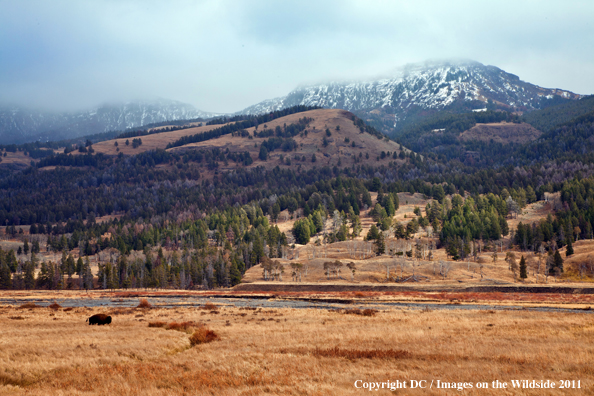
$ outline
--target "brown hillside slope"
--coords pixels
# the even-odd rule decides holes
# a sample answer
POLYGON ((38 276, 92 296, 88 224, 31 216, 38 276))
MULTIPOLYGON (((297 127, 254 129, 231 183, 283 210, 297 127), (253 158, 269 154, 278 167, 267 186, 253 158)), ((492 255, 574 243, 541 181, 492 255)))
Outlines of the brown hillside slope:
MULTIPOLYGON (((267 161, 261 161, 258 157, 261 143, 269 138, 253 137, 254 127, 247 129, 251 138, 228 135, 200 143, 193 143, 183 146, 169 149, 180 154, 192 149, 207 149, 218 148, 232 152, 249 152, 254 162, 249 168, 263 166, 268 169, 278 166, 306 169, 327 166, 339 166, 343 167, 361 164, 382 165, 388 165, 392 160, 402 164, 403 159, 393 159, 393 152, 400 153, 400 145, 385 138, 380 139, 368 133, 362 133, 354 124, 351 118, 351 114, 343 110, 329 109, 320 109, 286 116, 267 123, 265 128, 273 129, 298 122, 300 118, 306 117, 314 119, 309 124, 306 130, 308 134, 303 133, 293 138, 299 146, 297 150, 289 152, 284 152, 280 149, 271 152, 267 161), (381 151, 391 154, 381 160, 381 151), (325 136, 329 144, 324 148, 323 141, 325 136), (326 129, 330 130, 331 136, 327 136, 326 129), (316 156, 316 161, 312 162, 312 155, 316 156)), ((244 165, 229 162, 227 165, 220 164, 219 170, 231 170, 244 165)), ((260 125, 258 131, 262 131, 265 125, 260 125)), ((411 151, 403 148, 406 153, 411 151)))
MULTIPOLYGON (((342 168, 360 165, 387 166, 391 163, 401 164, 408 160, 399 158, 401 146, 385 137, 379 138, 368 133, 363 133, 354 124, 351 113, 338 109, 320 109, 285 116, 259 126, 258 133, 265 129, 272 129, 298 123, 299 119, 306 117, 312 119, 308 124, 306 130, 293 138, 299 147, 295 151, 285 152, 279 148, 270 153, 266 162, 259 159, 260 145, 270 137, 254 137, 255 127, 248 128, 249 137, 226 135, 206 141, 172 148, 167 150, 179 154, 194 150, 211 150, 217 148, 226 153, 242 153, 249 152, 253 162, 248 168, 262 167, 269 169, 276 167, 306 170, 316 167, 337 166, 342 168), (331 132, 329 137, 326 132, 327 128, 331 132), (326 138, 327 145, 322 144, 326 138), (311 160, 315 154, 315 162, 311 160)), ((95 152, 113 156, 120 155, 135 155, 149 150, 164 149, 171 143, 182 137, 206 132, 224 126, 220 124, 183 129, 175 131, 154 133, 140 137, 142 144, 134 149, 132 143, 134 137, 113 139, 96 143, 92 146, 95 152), (129 140, 129 146, 124 143, 129 140)), ((203 175, 211 176, 219 171, 229 171, 245 167, 242 162, 218 161, 216 169, 209 168, 203 175)), ((208 167, 206 163, 195 164, 191 160, 188 166, 208 167)), ((405 154, 410 154, 410 150, 402 147, 405 154)), ((82 154, 75 150, 72 155, 82 154)), ((170 167, 167 163, 159 167, 170 167)), ((56 152, 63 152, 62 148, 56 152)))
MULTIPOLYGON (((166 132, 162 132, 144 136, 139 136, 142 140, 142 145, 136 148, 132 148, 132 140, 136 138, 125 138, 113 139, 93 144, 93 147, 96 153, 102 153, 108 155, 117 155, 121 152, 125 155, 135 155, 146 151, 160 148, 163 149, 170 143, 184 136, 192 135, 205 132, 223 126, 221 125, 211 125, 166 132), (129 140, 129 146, 125 145, 125 140, 129 140), (114 146, 117 140, 118 146, 114 146), (119 147, 119 151, 115 150, 119 147)), ((73 154, 78 154, 76 150, 73 154)))
POLYGON ((516 143, 523 144, 535 140, 542 135, 542 132, 538 130, 526 123, 519 123, 521 124, 501 122, 503 123, 497 123, 477 124, 470 129, 462 133, 459 138, 464 141, 474 140, 483 141, 488 141, 492 140, 503 144, 516 143))

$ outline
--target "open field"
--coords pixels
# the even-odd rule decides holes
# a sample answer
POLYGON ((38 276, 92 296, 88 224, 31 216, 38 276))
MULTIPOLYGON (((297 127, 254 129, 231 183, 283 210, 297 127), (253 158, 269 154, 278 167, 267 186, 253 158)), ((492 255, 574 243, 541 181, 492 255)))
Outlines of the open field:
POLYGON ((16 168, 26 167, 31 164, 32 158, 28 156, 22 151, 11 152, 7 151, 1 151, 0 155, 2 155, 2 160, 0 163, 3 167, 18 167, 16 168), (6 156, 3 155, 6 154, 6 156))
POLYGON ((166 132, 162 132, 143 136, 139 136, 143 144, 133 149, 132 140, 138 137, 125 138, 113 139, 93 144, 93 147, 96 153, 102 153, 108 155, 117 155, 121 152, 124 155, 135 155, 146 151, 160 148, 163 149, 170 143, 184 136, 192 135, 205 132, 220 127, 224 125, 211 125, 207 126, 197 127, 166 132), (129 139, 129 145, 124 144, 129 139), (118 144, 117 148, 115 145, 116 141, 118 144))
POLYGON ((495 123, 477 124, 468 130, 462 133, 459 137, 460 140, 467 141, 477 140, 480 141, 492 141, 504 144, 515 143, 524 144, 535 140, 542 135, 542 132, 536 129, 529 124, 525 123, 512 123, 502 122, 500 123, 495 123))
MULTIPOLYGON (((353 387, 356 380, 367 382, 426 380, 438 380, 452 382, 491 382, 495 380, 509 382, 516 379, 541 380, 579 380, 582 389, 544 392, 539 390, 468 389, 463 394, 497 395, 504 394, 591 394, 594 377, 592 366, 594 325, 590 313, 539 313, 520 311, 468 311, 390 310, 360 315, 355 311, 335 311, 308 309, 243 309, 222 306, 217 310, 190 308, 156 309, 76 309, 67 311, 44 308, 21 309, 4 305, 0 310, 0 394, 23 395, 71 394, 76 395, 257 395, 261 394, 294 395, 337 395, 359 394, 362 390, 353 387), (158 321, 167 323, 192 321, 205 324, 219 335, 220 340, 190 348, 189 333, 147 326, 158 321), (108 326, 87 326, 85 320, 89 315, 100 312, 111 313, 114 322, 108 326)), ((405 389, 400 394, 453 394, 459 391, 405 389)), ((377 394, 389 394, 388 390, 380 390, 377 394)))

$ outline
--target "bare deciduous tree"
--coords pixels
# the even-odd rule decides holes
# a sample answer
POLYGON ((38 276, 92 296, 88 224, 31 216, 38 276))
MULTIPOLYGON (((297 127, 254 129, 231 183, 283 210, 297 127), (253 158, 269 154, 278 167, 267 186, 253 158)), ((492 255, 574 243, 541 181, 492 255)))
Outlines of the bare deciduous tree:
POLYGON ((354 277, 356 269, 356 267, 355 263, 351 262, 349 263, 347 263, 347 267, 351 272, 351 281, 354 281, 354 277))
POLYGON ((448 274, 451 269, 451 264, 449 261, 439 260, 439 272, 442 277, 442 278, 444 281, 448 274))
POLYGON ((291 263, 293 281, 297 281, 301 282, 301 278, 303 266, 303 264, 299 263, 291 263))

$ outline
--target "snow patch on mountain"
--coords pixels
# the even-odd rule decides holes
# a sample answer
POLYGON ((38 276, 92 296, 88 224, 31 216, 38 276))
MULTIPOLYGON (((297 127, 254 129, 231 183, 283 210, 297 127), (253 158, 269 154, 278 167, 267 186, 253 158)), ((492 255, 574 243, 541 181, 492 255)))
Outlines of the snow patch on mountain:
POLYGON ((516 76, 493 66, 486 66, 476 61, 445 61, 408 65, 398 70, 393 77, 366 81, 344 82, 335 82, 299 87, 284 97, 266 100, 241 111, 236 114, 261 114, 297 105, 320 106, 326 108, 340 108, 351 111, 371 111, 379 109, 393 116, 394 122, 406 118, 407 112, 414 108, 440 110, 459 102, 471 108, 482 107, 489 101, 500 105, 526 110, 536 109, 540 107, 542 98, 557 96, 576 99, 580 96, 564 90, 542 88, 523 81, 516 76), (484 104, 472 104, 475 100, 484 104))
POLYGON ((0 107, 0 144, 19 143, 38 140, 56 140, 72 138, 111 131, 120 131, 159 122, 201 118, 205 119, 219 116, 223 114, 204 112, 196 109, 191 105, 175 101, 162 99, 154 101, 132 102, 120 104, 108 104, 86 111, 74 113, 58 113, 42 112, 16 107, 0 107))

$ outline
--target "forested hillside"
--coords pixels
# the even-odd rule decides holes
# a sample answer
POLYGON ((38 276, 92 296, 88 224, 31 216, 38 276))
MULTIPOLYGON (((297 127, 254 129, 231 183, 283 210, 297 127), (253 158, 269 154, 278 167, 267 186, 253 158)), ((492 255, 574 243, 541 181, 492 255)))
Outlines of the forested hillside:
POLYGON ((594 95, 590 95, 576 101, 570 101, 557 105, 547 107, 541 110, 538 110, 524 114, 522 118, 527 122, 543 132, 547 132, 559 125, 569 122, 578 117, 592 112, 594 108, 594 95))
MULTIPOLYGON (((296 244, 310 244, 313 237, 328 244, 362 238, 374 244, 377 255, 387 252, 386 239, 409 240, 418 238, 421 230, 452 260, 467 259, 488 244, 502 245, 504 238, 522 251, 556 252, 583 238, 592 238, 594 198, 594 159, 591 154, 594 116, 578 101, 580 115, 553 128, 532 143, 511 145, 459 140, 458 135, 476 123, 519 122, 524 119, 506 112, 485 112, 460 115, 442 114, 399 135, 400 144, 390 141, 348 111, 295 108, 261 118, 226 120, 201 127, 209 130, 173 140, 168 130, 136 138, 122 137, 96 144, 90 141, 67 153, 41 145, 3 147, 3 152, 27 152, 34 164, 23 170, 4 170, 0 178, 0 220, 6 237, 28 243, 19 251, 0 251, 0 288, 123 287, 153 287, 210 288, 238 284, 246 270, 263 262, 267 271, 275 271, 271 258, 283 260, 296 244), (561 199, 556 212, 541 221, 509 227, 508 222, 528 205, 558 192, 561 199), (415 217, 402 221, 393 218, 400 205, 398 193, 421 193, 428 201, 425 207, 415 208, 415 217), (275 224, 283 212, 292 218, 292 228, 282 230, 275 224), (59 252, 59 263, 38 259, 48 252, 59 252), (98 272, 92 273, 88 257, 94 257, 98 272)), ((563 104, 542 115, 561 113, 569 105, 563 104)), ((559 266, 550 266, 550 271, 559 273, 559 266)))

